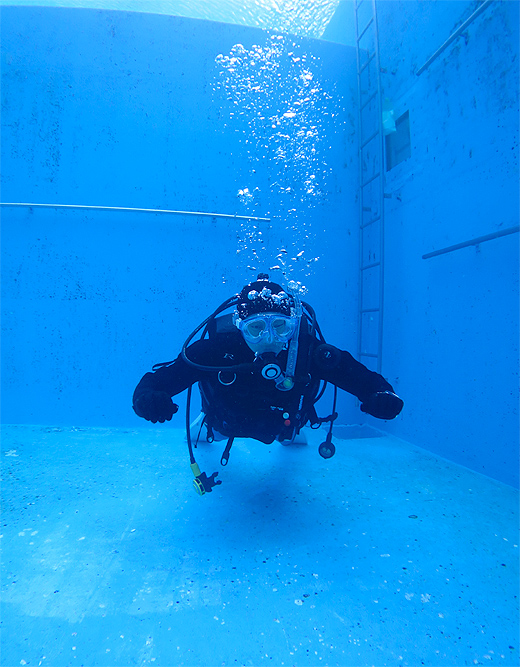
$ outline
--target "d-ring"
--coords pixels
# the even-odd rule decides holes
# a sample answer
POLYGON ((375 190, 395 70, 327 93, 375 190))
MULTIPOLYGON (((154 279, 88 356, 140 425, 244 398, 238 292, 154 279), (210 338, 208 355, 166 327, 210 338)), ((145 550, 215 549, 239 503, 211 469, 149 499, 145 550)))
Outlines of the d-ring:
POLYGON ((231 374, 234 375, 230 381, 225 381, 222 376, 222 373, 230 374, 229 371, 219 371, 218 375, 218 379, 221 384, 226 386, 230 386, 231 385, 235 382, 236 378, 237 377, 235 373, 231 374))

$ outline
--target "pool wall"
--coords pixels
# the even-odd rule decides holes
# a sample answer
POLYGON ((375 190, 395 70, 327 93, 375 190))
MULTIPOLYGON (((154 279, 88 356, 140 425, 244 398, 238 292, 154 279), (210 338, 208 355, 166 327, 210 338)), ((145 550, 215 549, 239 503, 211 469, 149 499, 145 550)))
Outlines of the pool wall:
MULTIPOLYGON (((322 146, 331 170, 326 197, 299 211, 295 226, 313 226, 320 243, 295 232, 287 239, 285 200, 272 193, 271 182, 278 174, 267 154, 252 169, 249 127, 237 118, 239 109, 218 84, 222 75, 215 58, 240 43, 247 49, 268 44, 271 35, 261 30, 178 17, 97 10, 23 7, 2 7, 2 202, 55 203, 180 210, 269 217, 271 222, 238 222, 231 218, 26 207, 2 209, 3 270, 2 419, 7 423, 142 426, 131 409, 131 395, 139 379, 155 363, 175 358, 188 334, 213 310, 269 264, 250 268, 253 242, 237 240, 255 228, 254 240, 278 249, 296 238, 289 252, 320 255, 308 280, 296 267, 293 277, 307 285, 324 331, 340 345, 354 351, 356 336, 357 255, 357 152, 354 49, 312 40, 297 40, 298 55, 312 51, 321 63, 311 68, 323 92, 340 100, 340 114, 318 117, 322 146), (238 190, 259 185, 258 204, 249 210, 238 200, 238 190)), ((353 396, 341 398, 342 421, 349 423, 359 413, 353 396)), ((181 412, 171 424, 178 427, 184 422, 181 412)))
POLYGON ((409 112, 411 156, 386 173, 385 266, 385 315, 383 373, 396 382, 396 389, 406 400, 406 407, 399 419, 384 424, 387 431, 469 467, 512 484, 518 484, 518 339, 518 293, 519 237, 516 233, 426 259, 422 256, 464 242, 518 226, 519 185, 518 158, 519 2, 493 2, 419 77, 416 73, 477 7, 473 2, 378 2, 383 92, 393 107, 396 119, 409 112))
MULTIPOLYGON (((518 233, 423 260, 425 254, 518 225, 518 2, 495 2, 419 77, 417 71, 476 6, 471 2, 378 2, 383 90, 397 117, 409 112, 411 156, 387 173, 383 373, 407 402, 401 417, 390 423, 367 418, 365 422, 501 481, 518 485, 518 233)), ((251 173, 244 133, 229 123, 230 102, 213 92, 216 54, 229 52, 233 45, 266 42, 266 33, 254 29, 172 17, 100 11, 4 7, 2 11, 2 141, 3 201, 27 201, 177 209, 243 214, 236 190, 249 184, 251 173)), ((203 317, 253 275, 237 255, 237 221, 139 214, 27 209, 2 209, 3 269, 3 422, 132 426, 138 422, 130 410, 131 389, 152 363, 173 358, 187 334, 203 317)), ((355 353, 357 321, 357 162, 355 53, 352 48, 314 40, 307 43, 323 62, 323 87, 342 99, 342 119, 325 119, 333 176, 326 201, 301 212, 302 224, 311 220, 318 237, 316 248, 320 258, 305 281, 327 339, 355 353)), ((263 193, 254 214, 273 218, 262 227, 266 244, 276 248, 283 239, 283 208, 263 193)), ((353 398, 341 396, 340 423, 363 422, 353 398)), ((268 186, 271 166, 264 164, 257 178, 268 186)))

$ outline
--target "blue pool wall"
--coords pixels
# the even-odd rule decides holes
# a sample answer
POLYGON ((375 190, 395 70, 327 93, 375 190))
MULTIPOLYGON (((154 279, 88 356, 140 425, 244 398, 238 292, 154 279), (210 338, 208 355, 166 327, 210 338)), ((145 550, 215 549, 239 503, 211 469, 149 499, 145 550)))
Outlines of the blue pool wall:
MULTIPOLYGON (((409 112, 411 156, 386 173, 383 373, 407 402, 401 417, 384 425, 384 430, 490 476, 518 485, 519 453, 518 386, 519 296, 518 285, 519 251, 518 233, 427 259, 423 255, 519 225, 519 179, 518 160, 519 2, 492 2, 420 75, 419 70, 482 3, 468 2, 418 2, 385 0, 377 3, 382 92, 396 119, 409 112)), ((352 1, 342 0, 323 37, 352 45, 352 1)), ((367 416, 367 423, 380 428, 381 423, 367 416)))
MULTIPOLYGON (((506 483, 518 484, 518 234, 425 260, 426 253, 518 224, 518 3, 496 2, 418 78, 416 71, 476 6, 471 2, 378 2, 383 90, 398 115, 410 113, 411 157, 387 173, 383 373, 407 402, 403 414, 391 423, 362 416, 353 398, 342 396, 339 422, 370 424, 506 483)), ((212 91, 217 53, 228 53, 234 44, 265 43, 265 33, 254 29, 171 17, 86 10, 4 7, 2 11, 2 200, 93 204, 243 213, 235 195, 250 176, 245 136, 223 120, 231 107, 212 91)), ((167 218, 140 214, 2 209, 3 294, 2 413, 3 422, 133 426, 140 423, 130 410, 130 395, 137 378, 155 362, 173 358, 187 333, 213 308, 251 276, 237 257, 236 223, 208 218, 167 218)), ((319 233, 313 274, 303 277, 327 338, 355 353, 357 324, 358 214, 356 197, 358 182, 355 53, 351 46, 308 40, 308 46, 323 62, 323 85, 343 101, 341 120, 325 119, 333 175, 327 201, 300 213, 319 233)), ((259 203, 258 216, 273 210, 273 224, 264 227, 266 243, 276 247, 283 238, 283 209, 265 193, 259 203)), ((268 163, 257 178, 270 180, 268 163)))
POLYGON ((516 226, 519 222, 519 181, 518 160, 519 2, 494 2, 418 77, 417 71, 477 6, 471 2, 378 2, 378 13, 381 36, 382 87, 398 118, 408 110, 410 119, 411 157, 387 172, 385 235, 385 289, 384 374, 396 380, 396 389, 406 397, 406 408, 398 421, 386 423, 385 430, 486 474, 518 485, 518 445, 519 237, 518 233, 427 259, 421 259, 427 253, 516 226), (403 31, 414 38, 403 39, 403 31))
MULTIPOLYGON (((251 212, 236 197, 239 189, 252 184, 248 128, 229 120, 236 107, 223 90, 214 90, 220 75, 215 59, 240 43, 247 49, 270 42, 268 32, 178 17, 82 9, 3 7, 2 11, 3 137, 3 201, 141 207, 271 217, 272 223, 258 222, 266 245, 280 249, 286 242, 284 203, 270 194, 269 181, 274 178, 269 160, 256 164, 254 182, 260 185, 260 200, 251 212)), ((251 248, 238 245, 239 224, 233 219, 63 209, 3 208, 3 422, 96 425, 145 425, 131 410, 131 394, 140 377, 156 363, 175 358, 188 334, 216 307, 269 265, 250 270, 251 248)), ((320 239, 318 249, 303 238, 289 252, 316 252, 320 257, 310 278, 296 271, 292 277, 306 284, 323 328, 348 349, 355 348, 357 277, 357 144, 355 112, 355 51, 333 44, 300 39, 297 53, 314 52, 322 66, 316 75, 324 92, 341 98, 341 117, 319 117, 325 158, 332 168, 327 197, 311 209, 299 211, 298 225, 312 225, 320 239)), ((358 412, 355 398, 343 396, 342 407, 350 422, 358 412)), ((170 425, 183 425, 181 412, 170 425)))

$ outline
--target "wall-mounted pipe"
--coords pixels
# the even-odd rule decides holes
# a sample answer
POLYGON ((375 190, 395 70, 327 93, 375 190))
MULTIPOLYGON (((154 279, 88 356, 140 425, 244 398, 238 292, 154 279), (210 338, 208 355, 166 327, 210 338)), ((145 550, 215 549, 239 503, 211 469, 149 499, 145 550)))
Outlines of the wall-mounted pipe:
POLYGON ((456 250, 471 246, 478 245, 483 242, 491 240, 515 233, 520 232, 520 226, 515 226, 510 228, 509 228, 476 238, 457 244, 423 255, 421 259, 427 259, 444 254, 452 252, 456 250))
POLYGON ((211 217, 238 220, 246 220, 270 222, 270 218, 229 214, 201 212, 157 209, 140 208, 118 207, 97 206, 70 204, 54 204, 32 203, 8 203, 0 202, 0 206, 11 207, 59 208, 66 209, 94 210, 105 211, 136 212, 142 212, 160 214, 167 214, 202 217, 211 217))
POLYGON ((434 61, 473 21, 486 9, 490 6, 493 0, 485 0, 471 15, 439 48, 428 60, 424 65, 417 70, 416 75, 420 76, 434 61))

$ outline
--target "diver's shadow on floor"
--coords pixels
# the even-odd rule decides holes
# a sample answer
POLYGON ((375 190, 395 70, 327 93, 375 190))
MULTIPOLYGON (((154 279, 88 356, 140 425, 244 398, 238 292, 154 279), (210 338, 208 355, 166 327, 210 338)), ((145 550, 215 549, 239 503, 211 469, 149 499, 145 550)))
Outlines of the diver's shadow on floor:
POLYGON ((222 485, 215 487, 211 494, 199 499, 198 504, 192 504, 192 518, 198 522, 202 530, 216 542, 240 545, 256 544, 260 535, 265 544, 293 547, 298 544, 308 544, 310 534, 313 541, 323 542, 330 531, 325 520, 328 510, 329 499, 325 498, 322 487, 323 482, 314 477, 312 463, 309 467, 309 457, 305 447, 285 448, 276 443, 269 452, 265 447, 259 450, 255 457, 254 447, 237 448, 226 467, 211 468, 217 461, 207 462, 208 471, 218 470, 222 485))

